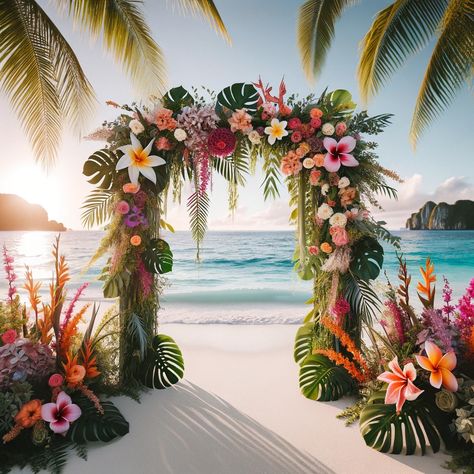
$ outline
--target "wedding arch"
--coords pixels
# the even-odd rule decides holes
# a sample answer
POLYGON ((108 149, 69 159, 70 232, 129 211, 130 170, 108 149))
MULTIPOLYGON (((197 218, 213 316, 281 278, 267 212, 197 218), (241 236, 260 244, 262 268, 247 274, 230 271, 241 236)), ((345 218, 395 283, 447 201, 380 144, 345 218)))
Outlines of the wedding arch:
POLYGON ((396 190, 387 181, 400 181, 396 173, 379 165, 372 136, 381 133, 390 122, 389 113, 370 117, 365 111, 356 112, 350 93, 344 90, 325 91, 319 96, 287 97, 283 80, 276 95, 260 80, 256 83, 236 83, 217 93, 175 87, 150 106, 108 104, 121 112, 114 122, 106 122, 87 138, 105 142, 105 146, 87 158, 82 171, 95 188, 84 202, 82 218, 85 227, 106 226, 106 233, 92 260, 109 255, 101 276, 105 298, 119 298, 118 314, 105 315, 93 333, 98 310, 94 307, 88 328, 80 338, 78 324, 87 309, 73 309, 85 287, 81 287, 63 313, 69 270, 59 251, 59 238, 53 248, 54 276, 50 286, 50 304, 42 304, 31 271, 25 275, 30 304, 22 306, 14 286, 13 261, 4 248, 4 263, 9 285, 8 303, 0 308, 0 385, 10 389, 22 376, 28 382, 20 391, 0 393, 0 433, 5 445, 0 450, 6 469, 18 465, 60 472, 70 448, 85 458, 87 442, 107 442, 128 433, 128 423, 114 404, 102 396, 124 393, 137 397, 141 388, 165 389, 182 379, 185 365, 179 347, 171 337, 160 332, 157 319, 165 275, 173 270, 173 252, 161 234, 162 229, 174 230, 166 220, 167 201, 181 202, 185 182, 191 183, 193 191, 187 198, 190 226, 198 254, 206 232, 212 177, 219 174, 228 184, 229 210, 236 209, 239 189, 258 166, 263 169, 263 198, 277 198, 282 180, 289 190, 289 219, 296 227, 294 269, 302 279, 313 281, 313 295, 308 302, 310 309, 295 337, 294 358, 299 367, 299 382, 302 394, 312 400, 330 401, 357 391, 361 400, 341 414, 351 422, 359 420, 361 433, 367 445, 383 452, 414 454, 415 449, 439 451, 442 442, 460 447, 463 457, 470 439, 469 417, 474 413, 472 394, 474 374, 474 280, 456 309, 451 303, 451 291, 447 282, 443 289, 444 308, 435 309, 434 266, 428 258, 417 291, 424 309, 418 316, 409 299, 410 276, 403 257, 399 255, 399 286, 388 285, 383 306, 372 284, 382 270, 384 251, 380 241, 399 247, 398 239, 373 218, 371 209, 378 206, 377 194, 396 199, 396 190), (374 329, 373 319, 380 320, 384 333, 374 329), (421 374, 416 382, 415 359, 421 374))
POLYGON ((86 226, 108 224, 107 233, 94 259, 111 250, 110 257, 102 275, 105 297, 120 297, 121 331, 121 376, 125 384, 137 382, 153 388, 163 388, 180 380, 184 369, 181 353, 172 339, 157 332, 157 311, 159 307, 160 276, 172 270, 173 256, 169 244, 160 237, 160 229, 172 227, 165 220, 167 199, 180 202, 184 182, 191 181, 194 192, 186 199, 192 235, 197 245, 197 259, 207 226, 210 184, 213 174, 220 174, 228 183, 229 209, 236 209, 239 187, 245 184, 245 175, 261 165, 264 173, 263 192, 265 199, 277 197, 282 175, 290 193, 290 221, 296 224, 295 268, 302 279, 314 279, 312 308, 298 334, 295 357, 302 365, 301 384, 304 395, 317 399, 335 399, 352 389, 351 378, 340 369, 337 380, 315 383, 314 374, 329 365, 337 367, 335 356, 341 350, 326 322, 328 314, 336 314, 340 325, 359 347, 363 321, 369 324, 376 296, 368 283, 378 276, 383 262, 383 248, 377 241, 382 238, 396 245, 398 240, 372 218, 367 205, 377 206, 375 195, 381 193, 396 198, 396 190, 387 184, 386 178, 398 179, 396 174, 380 166, 374 151, 376 145, 365 137, 380 133, 390 120, 389 114, 370 117, 364 112, 355 113, 350 92, 338 90, 300 99, 292 95, 285 101, 286 87, 282 80, 277 96, 260 80, 256 83, 236 83, 215 94, 208 90, 189 92, 181 86, 171 89, 154 106, 108 104, 124 111, 114 122, 106 123, 88 138, 107 140, 107 146, 93 154, 84 164, 84 173, 96 187, 84 204, 83 221, 86 226), (312 353, 315 346, 321 353, 312 353))

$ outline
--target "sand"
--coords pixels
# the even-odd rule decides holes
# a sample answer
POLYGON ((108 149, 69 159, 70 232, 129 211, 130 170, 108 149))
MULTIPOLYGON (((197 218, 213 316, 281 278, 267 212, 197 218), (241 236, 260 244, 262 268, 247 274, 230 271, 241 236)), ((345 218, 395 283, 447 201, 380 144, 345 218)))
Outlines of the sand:
POLYGON ((297 326, 285 325, 243 326, 217 325, 164 325, 160 331, 174 337, 183 350, 186 362, 185 380, 171 389, 144 394, 140 404, 126 398, 114 400, 130 422, 130 434, 106 446, 90 448, 88 462, 71 456, 65 473, 167 474, 234 474, 373 473, 448 473, 440 466, 447 457, 442 454, 420 456, 384 455, 366 447, 357 426, 345 427, 344 422, 336 418, 336 414, 350 403, 349 398, 328 404, 305 399, 299 392, 297 380, 298 370, 292 358, 293 338, 297 326))

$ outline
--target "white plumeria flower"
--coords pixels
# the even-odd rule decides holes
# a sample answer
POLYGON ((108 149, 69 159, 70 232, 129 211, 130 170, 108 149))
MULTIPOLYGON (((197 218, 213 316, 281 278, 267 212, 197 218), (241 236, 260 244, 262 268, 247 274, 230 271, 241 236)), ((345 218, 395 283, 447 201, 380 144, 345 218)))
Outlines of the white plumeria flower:
POLYGON ((274 117, 271 122, 270 126, 265 128, 265 132, 268 136, 268 143, 273 145, 277 139, 280 140, 284 137, 288 135, 288 131, 286 129, 287 121, 280 121, 274 117))
POLYGON ((154 139, 153 141, 152 139, 145 149, 144 149, 136 136, 132 132, 130 135, 131 145, 126 145, 118 148, 118 150, 122 151, 124 154, 117 163, 116 168, 117 171, 127 167, 130 180, 133 184, 138 184, 139 173, 156 184, 156 174, 152 167, 163 165, 167 162, 163 158, 149 154, 152 148, 154 139))

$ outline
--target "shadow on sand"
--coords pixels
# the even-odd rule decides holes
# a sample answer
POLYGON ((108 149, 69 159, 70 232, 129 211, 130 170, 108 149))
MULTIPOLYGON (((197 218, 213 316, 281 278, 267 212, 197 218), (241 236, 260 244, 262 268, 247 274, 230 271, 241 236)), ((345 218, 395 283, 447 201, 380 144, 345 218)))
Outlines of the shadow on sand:
MULTIPOLYGON (((128 458, 135 457, 136 472, 141 474, 162 473, 185 474, 278 474, 329 473, 333 472, 315 458, 299 450, 284 439, 217 396, 187 381, 167 391, 153 392, 144 396, 141 404, 125 408, 125 413, 131 424, 131 433, 114 447, 122 446, 128 453, 128 458)), ((126 467, 121 462, 121 469, 126 467)), ((104 447, 104 454, 108 449, 104 447)))

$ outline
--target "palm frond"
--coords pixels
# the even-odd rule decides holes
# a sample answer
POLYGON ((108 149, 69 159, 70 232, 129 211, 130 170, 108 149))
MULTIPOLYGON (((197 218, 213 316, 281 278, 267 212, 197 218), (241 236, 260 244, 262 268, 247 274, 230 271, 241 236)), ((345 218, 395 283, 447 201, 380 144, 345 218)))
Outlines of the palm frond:
POLYGON ((98 189, 94 189, 89 195, 81 208, 83 210, 81 217, 82 225, 87 228, 91 228, 95 226, 104 224, 110 216, 111 212, 111 204, 114 196, 112 192, 108 190, 98 189))
POLYGON ((366 102, 374 95, 393 73, 399 70, 409 56, 419 52, 431 39, 443 15, 447 0, 428 0, 421 2, 406 0, 398 0, 379 12, 362 42, 362 47, 358 70, 359 87, 362 101, 366 102))
POLYGON ((262 169, 264 173, 264 179, 261 187, 263 187, 264 199, 272 198, 275 199, 280 196, 279 186, 281 182, 280 179, 280 169, 279 171, 280 162, 277 156, 272 154, 269 154, 264 157, 264 161, 262 169))
POLYGON ((411 125, 410 135, 413 146, 416 146, 417 140, 430 123, 436 117, 451 104, 459 90, 472 78, 474 62, 474 37, 473 30, 474 0, 451 0, 441 21, 440 35, 435 47, 428 66, 419 92, 411 125))
POLYGON ((161 50, 152 37, 151 32, 136 1, 130 0, 55 0, 59 5, 67 8, 68 13, 95 39, 101 36, 106 49, 112 53, 117 63, 122 65, 125 71, 139 91, 146 97, 152 94, 157 94, 165 92, 166 86, 166 79, 164 58, 161 50))
POLYGON ((144 359, 148 344, 148 336, 143 319, 138 315, 136 313, 132 313, 128 318, 127 324, 125 329, 126 333, 126 336, 130 341, 131 346, 135 348, 139 352, 141 361, 144 359))
POLYGON ((344 295, 345 299, 350 303, 351 309, 367 326, 371 325, 373 319, 375 318, 379 311, 380 300, 378 296, 369 284, 358 278, 352 275, 348 275, 345 284, 344 295))
POLYGON ((323 66, 334 36, 335 24, 337 20, 346 8, 358 2, 355 0, 306 0, 301 6, 299 10, 297 29, 299 51, 302 64, 307 77, 314 80, 319 74, 323 66))
POLYGON ((189 11, 193 14, 201 14, 210 24, 216 32, 220 34, 231 45, 231 38, 219 13, 215 5, 213 0, 179 0, 179 3, 183 11, 189 11))
POLYGON ((84 118, 89 116, 94 102, 93 91, 72 49, 51 20, 37 3, 24 0, 0 0, 0 85, 6 94, 25 131, 37 159, 47 167, 53 164, 57 155, 64 120, 69 121, 79 132, 84 123, 84 118))
POLYGON ((200 245, 204 237, 207 230, 207 222, 210 202, 207 193, 196 190, 188 199, 187 204, 190 221, 191 234, 197 245, 197 261, 200 257, 200 245))

